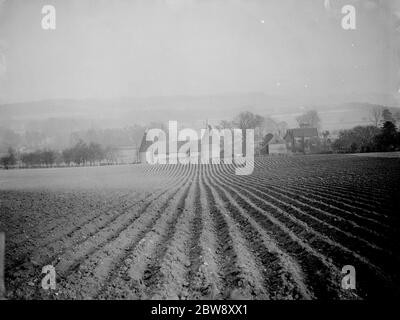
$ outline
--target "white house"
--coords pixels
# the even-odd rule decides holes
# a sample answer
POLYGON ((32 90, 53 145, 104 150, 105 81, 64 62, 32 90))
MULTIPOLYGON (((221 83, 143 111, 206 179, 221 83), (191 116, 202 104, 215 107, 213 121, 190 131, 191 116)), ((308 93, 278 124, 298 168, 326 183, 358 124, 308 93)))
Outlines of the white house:
POLYGON ((268 154, 272 155, 277 154, 287 154, 288 152, 287 146, 285 140, 275 135, 274 136, 269 142, 268 145, 268 154))

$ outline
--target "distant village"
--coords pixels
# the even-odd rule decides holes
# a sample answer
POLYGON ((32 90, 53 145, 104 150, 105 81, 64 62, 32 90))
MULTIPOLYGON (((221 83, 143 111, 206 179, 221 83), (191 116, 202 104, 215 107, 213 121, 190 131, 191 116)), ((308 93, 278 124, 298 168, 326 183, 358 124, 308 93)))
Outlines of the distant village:
MULTIPOLYGON (((254 129, 254 156, 280 156, 333 153, 354 153, 396 151, 400 150, 400 134, 398 128, 400 124, 400 113, 392 113, 389 109, 381 108, 371 110, 371 124, 340 131, 336 134, 321 129, 322 125, 317 111, 313 110, 303 113, 296 118, 299 127, 289 129, 285 122, 278 123, 268 118, 246 111, 239 113, 233 120, 223 120, 216 124, 211 124, 204 118, 203 133, 202 139, 208 136, 213 129, 224 130, 242 129, 254 129)), ((39 148, 24 142, 16 143, 18 136, 13 132, 0 133, 0 168, 25 168, 79 166, 110 165, 147 163, 146 153, 152 142, 146 139, 147 130, 155 128, 165 129, 165 124, 159 123, 154 123, 147 126, 136 126, 132 128, 122 130, 108 130, 100 131, 90 130, 84 134, 75 133, 71 135, 75 141, 72 146, 64 148, 45 147, 39 148)), ((166 150, 166 157, 176 156, 180 159, 197 157, 198 155, 180 149, 187 141, 176 141, 178 155, 172 155, 166 150)), ((20 141, 27 141, 34 138, 32 133, 25 133, 25 136, 19 136, 20 141)), ((220 145, 220 157, 223 158, 224 148, 224 141, 221 136, 220 145)), ((197 152, 201 150, 201 143, 199 143, 197 152)), ((245 153, 245 145, 242 152, 243 157, 245 153)))

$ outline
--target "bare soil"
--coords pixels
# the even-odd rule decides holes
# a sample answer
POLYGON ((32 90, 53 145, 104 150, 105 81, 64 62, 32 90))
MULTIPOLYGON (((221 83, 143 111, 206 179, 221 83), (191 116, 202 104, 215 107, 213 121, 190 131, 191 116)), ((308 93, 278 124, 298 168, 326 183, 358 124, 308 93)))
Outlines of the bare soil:
POLYGON ((400 158, 362 157, 343 155, 313 156, 257 158, 253 174, 249 176, 236 176, 232 165, 162 165, 158 166, 136 165, 107 167, 22 170, 0 171, 0 229, 6 233, 5 277, 7 299, 368 299, 400 296, 400 192, 400 158), (55 267, 57 274, 57 289, 46 291, 41 288, 42 267, 49 264, 55 267), (356 290, 345 290, 341 288, 342 268, 346 265, 354 265, 356 272, 356 290))

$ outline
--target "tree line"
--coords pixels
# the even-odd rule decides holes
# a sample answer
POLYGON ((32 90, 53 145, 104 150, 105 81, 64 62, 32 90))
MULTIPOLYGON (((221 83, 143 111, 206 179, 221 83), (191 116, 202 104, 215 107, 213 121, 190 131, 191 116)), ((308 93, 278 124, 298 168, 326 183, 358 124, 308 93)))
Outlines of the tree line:
POLYGON ((369 126, 357 126, 352 129, 340 131, 337 139, 333 142, 332 147, 333 151, 337 152, 346 153, 382 152, 395 151, 400 150, 400 132, 392 121, 385 121, 380 128, 373 125, 369 126))
POLYGON ((113 128, 101 129, 97 128, 86 129, 71 127, 71 131, 67 129, 71 126, 67 126, 68 122, 55 119, 49 119, 43 122, 40 122, 36 125, 27 125, 26 132, 17 132, 8 128, 0 126, 0 152, 6 153, 9 145, 18 150, 28 149, 29 150, 41 150, 45 149, 60 150, 73 146, 80 141, 92 142, 107 146, 123 147, 126 146, 139 145, 147 127, 153 128, 152 124, 146 125, 135 125, 123 128, 113 128))
POLYGON ((0 158, 0 165, 7 169, 16 165, 24 167, 51 167, 55 165, 77 166, 98 165, 103 163, 112 164, 117 161, 118 154, 116 148, 110 146, 104 147, 97 143, 92 142, 87 144, 81 140, 71 148, 67 148, 61 151, 57 151, 49 149, 37 150, 30 152, 22 153, 18 155, 12 147, 8 148, 8 154, 0 158))

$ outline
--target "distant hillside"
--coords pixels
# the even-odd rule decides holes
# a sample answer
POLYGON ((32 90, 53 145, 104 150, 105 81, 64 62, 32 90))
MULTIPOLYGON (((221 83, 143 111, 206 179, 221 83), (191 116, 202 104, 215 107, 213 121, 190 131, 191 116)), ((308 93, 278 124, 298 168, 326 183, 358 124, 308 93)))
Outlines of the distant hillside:
POLYGON ((70 131, 88 128, 92 126, 102 128, 123 127, 135 124, 143 124, 171 120, 176 120, 188 125, 196 126, 208 119, 212 122, 218 122, 223 119, 231 119, 242 110, 247 110, 282 121, 286 121, 291 126, 296 126, 295 117, 306 110, 314 109, 319 112, 323 122, 322 126, 331 129, 338 129, 351 127, 358 124, 368 124, 370 109, 375 106, 386 106, 395 107, 399 106, 398 101, 389 96, 373 96, 365 98, 354 96, 348 96, 339 98, 326 96, 318 98, 302 97, 290 98, 268 95, 261 93, 250 93, 248 94, 240 94, 205 96, 183 96, 140 98, 130 98, 106 100, 51 100, 0 105, 0 126, 19 131, 25 131, 31 127, 40 126, 43 121, 50 119, 57 119, 57 126, 68 126, 64 130, 70 131), (369 103, 355 102, 350 101, 370 101, 369 103), (383 101, 386 103, 379 103, 375 101, 383 101))

